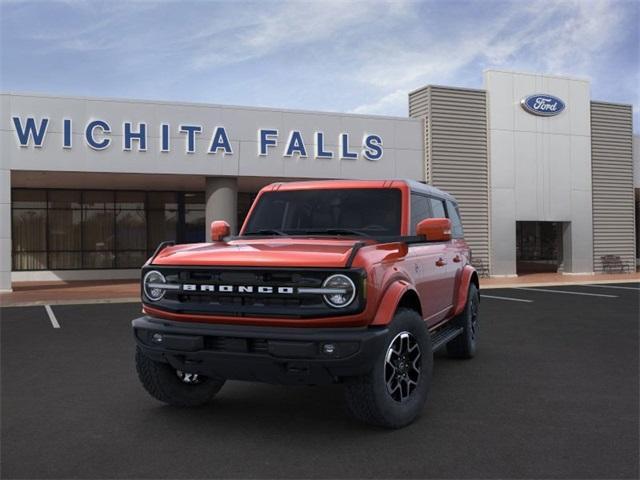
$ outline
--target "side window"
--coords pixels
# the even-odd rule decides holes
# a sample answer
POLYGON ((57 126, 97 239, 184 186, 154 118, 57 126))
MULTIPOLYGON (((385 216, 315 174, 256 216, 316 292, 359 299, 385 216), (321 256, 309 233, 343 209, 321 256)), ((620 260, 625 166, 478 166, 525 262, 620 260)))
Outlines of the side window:
POLYGON ((463 229, 457 205, 450 201, 447 201, 447 210, 449 214, 449 217, 452 223, 452 238, 463 238, 463 229))
POLYGON ((432 214, 431 217, 434 218, 447 218, 445 210, 444 202, 442 200, 434 198, 429 198, 431 205, 432 214))
POLYGON ((429 200, 427 197, 417 194, 412 193, 411 198, 411 219, 410 226, 411 228, 410 235, 416 235, 416 230, 417 224, 422 220, 426 218, 430 217, 430 211, 429 200))

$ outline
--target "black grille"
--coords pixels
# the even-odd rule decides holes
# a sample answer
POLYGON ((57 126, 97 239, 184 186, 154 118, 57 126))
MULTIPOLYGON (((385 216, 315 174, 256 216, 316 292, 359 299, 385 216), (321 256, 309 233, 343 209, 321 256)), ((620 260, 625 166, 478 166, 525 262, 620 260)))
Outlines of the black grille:
POLYGON ((287 317, 297 318, 323 316, 335 316, 352 314, 362 310, 364 306, 364 276, 362 270, 308 269, 291 270, 273 269, 243 269, 192 267, 151 267, 146 268, 142 273, 143 279, 146 272, 156 269, 165 276, 167 283, 182 286, 186 284, 197 286, 195 291, 175 290, 168 290, 160 301, 152 302, 145 298, 142 299, 149 306, 177 313, 207 314, 228 316, 287 317), (357 294, 352 304, 342 309, 337 309, 326 305, 321 294, 298 293, 297 288, 320 288, 327 277, 336 273, 341 273, 350 277, 356 286, 357 294), (241 286, 254 286, 254 292, 221 292, 216 290, 221 285, 236 287, 241 286), (257 292, 257 287, 272 287, 275 292, 266 294, 257 292), (277 287, 292 287, 295 293, 277 293, 277 287), (201 291, 201 285, 215 285, 216 291, 201 291))

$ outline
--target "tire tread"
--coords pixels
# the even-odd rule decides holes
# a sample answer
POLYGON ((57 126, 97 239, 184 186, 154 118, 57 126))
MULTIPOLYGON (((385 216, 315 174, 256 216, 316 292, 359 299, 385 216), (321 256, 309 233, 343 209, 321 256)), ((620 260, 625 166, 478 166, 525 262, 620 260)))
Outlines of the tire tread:
MULTIPOLYGON (((380 394, 376 392, 376 386, 373 380, 377 372, 375 366, 371 373, 350 379, 345 385, 345 399, 348 413, 354 418, 368 424, 389 428, 401 428, 412 422, 419 413, 408 417, 396 414, 392 411, 385 411, 384 404, 380 398, 380 394)), ((415 310, 407 308, 399 308, 394 316, 393 323, 414 322, 415 325, 422 324, 423 320, 415 310)), ((425 363, 424 381, 427 382, 424 399, 426 400, 426 394, 431 375, 432 357, 430 338, 425 325, 424 329, 428 350, 422 352, 425 363)), ((382 355, 386 354, 385 350, 382 355)))

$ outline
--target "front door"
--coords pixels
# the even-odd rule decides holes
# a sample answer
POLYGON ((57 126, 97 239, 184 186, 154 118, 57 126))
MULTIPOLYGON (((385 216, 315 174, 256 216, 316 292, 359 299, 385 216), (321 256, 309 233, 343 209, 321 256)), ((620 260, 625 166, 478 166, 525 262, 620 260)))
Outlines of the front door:
POLYGON ((450 254, 448 242, 412 244, 404 266, 413 278, 421 300, 423 311, 423 317, 429 326, 436 324, 445 317, 452 304, 453 278, 448 268, 449 264, 448 258, 450 254))

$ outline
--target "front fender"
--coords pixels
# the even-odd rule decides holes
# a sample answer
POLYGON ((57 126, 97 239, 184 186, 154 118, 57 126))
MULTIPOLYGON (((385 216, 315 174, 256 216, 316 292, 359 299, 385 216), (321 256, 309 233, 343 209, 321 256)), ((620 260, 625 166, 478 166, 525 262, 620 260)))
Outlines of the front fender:
POLYGON ((474 268, 470 265, 466 265, 463 269, 457 289, 456 296, 454 315, 458 315, 464 310, 467 300, 470 283, 474 282, 479 288, 479 283, 478 276, 474 268))
POLYGON ((370 325, 388 325, 392 320, 401 299, 406 292, 410 290, 415 291, 411 285, 405 280, 395 280, 386 290, 379 303, 377 311, 373 321, 370 325))

